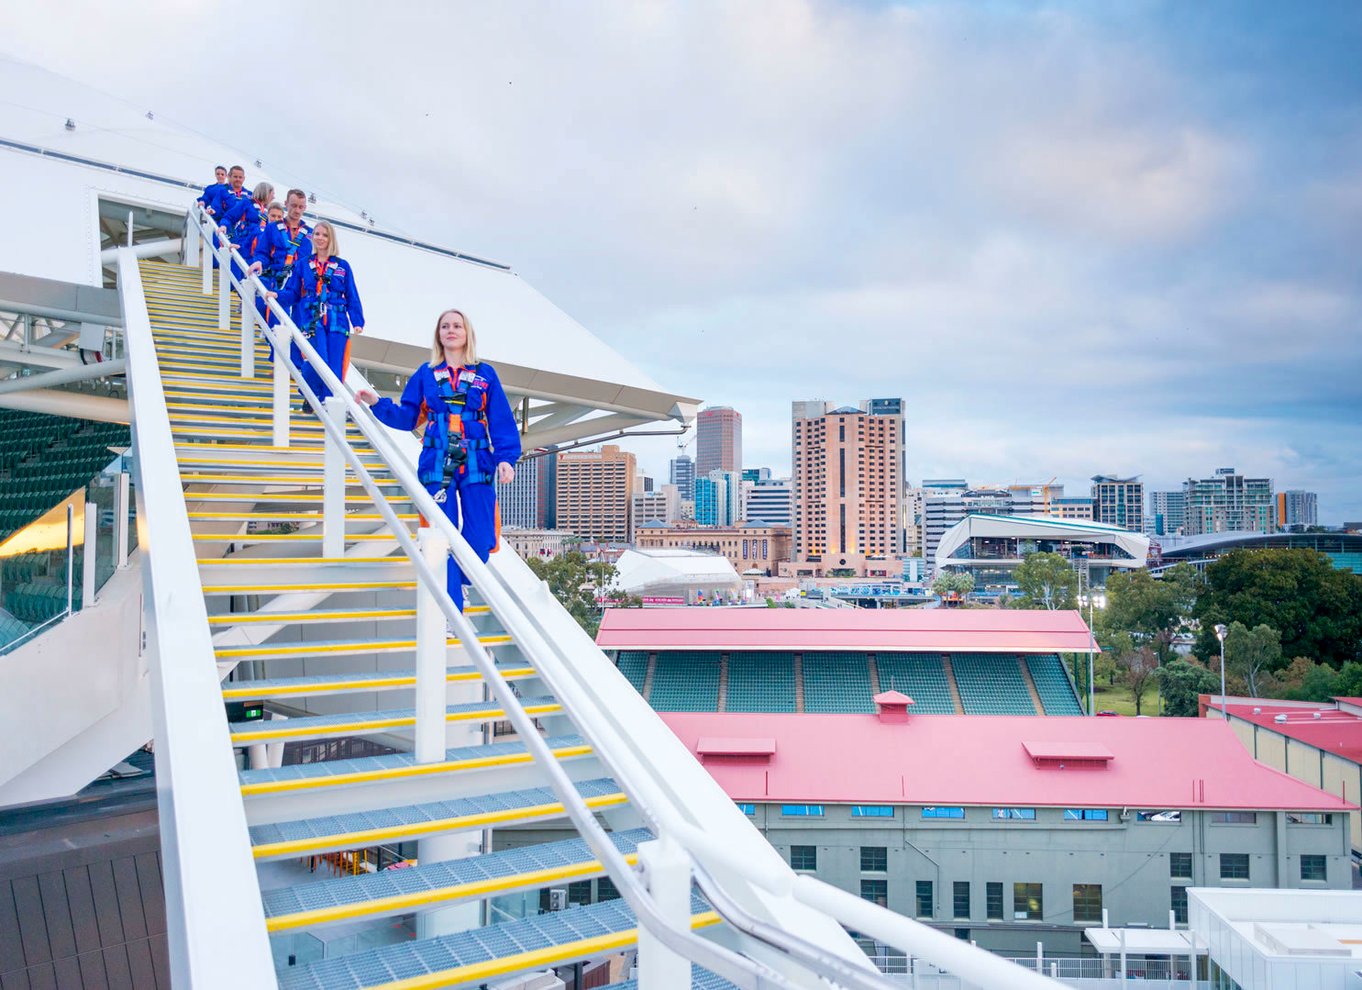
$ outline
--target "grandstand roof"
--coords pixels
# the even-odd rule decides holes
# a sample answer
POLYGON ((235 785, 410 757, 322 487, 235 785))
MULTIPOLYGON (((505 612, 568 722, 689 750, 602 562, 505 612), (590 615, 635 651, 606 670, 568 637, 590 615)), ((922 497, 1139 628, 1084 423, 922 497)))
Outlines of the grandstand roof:
POLYGON ((935 558, 938 566, 951 562, 951 555, 974 538, 1052 539, 1079 542, 1101 542, 1114 544, 1131 556, 1130 566, 1143 567, 1147 558, 1150 540, 1146 536, 1114 525, 1085 521, 1061 519, 1045 515, 1004 515, 981 513, 966 516, 944 533, 938 545, 935 558))
POLYGON ((774 740, 774 754, 765 759, 732 760, 704 759, 708 771, 734 800, 800 803, 859 803, 965 806, 1128 808, 1139 809, 1349 810, 1356 806, 1255 761, 1224 721, 1207 719, 1047 718, 1001 716, 962 716, 883 721, 876 715, 696 713, 662 713, 661 718, 694 753, 701 738, 774 740), (1090 765, 1062 768, 1052 755, 1069 750, 1090 765), (1111 755, 1097 769, 1085 755, 1100 748, 1111 755))
MULTIPOLYGON (((1355 762, 1362 763, 1362 719, 1355 712, 1340 710, 1332 705, 1306 702, 1283 702, 1270 699, 1231 700, 1224 708, 1230 715, 1355 762)), ((1354 706, 1360 703, 1357 699, 1335 699, 1354 706)), ((1219 702, 1212 700, 1207 708, 1220 709, 1219 702)))
POLYGON ((596 639, 600 646, 613 649, 888 650, 911 652, 990 652, 1018 654, 1090 651, 1091 636, 1078 611, 939 609, 764 609, 711 608, 707 609, 607 610, 596 639))

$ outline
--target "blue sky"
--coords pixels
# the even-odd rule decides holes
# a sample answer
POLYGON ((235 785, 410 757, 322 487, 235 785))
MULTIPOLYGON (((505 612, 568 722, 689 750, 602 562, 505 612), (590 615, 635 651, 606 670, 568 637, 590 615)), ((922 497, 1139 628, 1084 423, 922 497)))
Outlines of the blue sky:
MULTIPOLYGON (((1142 474, 1153 489, 1226 465, 1318 492, 1325 520, 1362 519, 1357 451, 1362 450, 1362 4, 1351 3, 638 3, 409 5, 380 20, 363 4, 290 5, 252 37, 223 32, 235 8, 152 2, 134 24, 122 8, 91 4, 78 16, 21 8, 0 14, 8 51, 188 120, 212 107, 212 127, 232 144, 311 176, 318 186, 398 227, 515 264, 525 278, 668 386, 744 412, 748 462, 787 470, 789 401, 903 395, 909 400, 908 475, 992 482, 1063 480, 1078 494, 1092 473, 1142 474), (216 57, 238 82, 271 79, 273 91, 225 102, 204 63, 216 57)), ((664 472, 670 441, 635 445, 651 471, 664 472)))

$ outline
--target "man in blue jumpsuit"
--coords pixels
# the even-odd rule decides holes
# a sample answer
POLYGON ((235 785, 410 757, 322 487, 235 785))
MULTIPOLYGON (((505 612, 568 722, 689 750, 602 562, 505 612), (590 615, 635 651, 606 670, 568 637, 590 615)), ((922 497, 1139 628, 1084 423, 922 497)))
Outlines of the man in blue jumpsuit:
MULTIPOLYGON (((312 229, 302 218, 306 207, 306 195, 301 189, 290 189, 286 197, 284 219, 268 223, 255 245, 254 254, 247 257, 252 262, 251 270, 259 273, 267 292, 279 292, 289 280, 295 268, 306 264, 312 253, 311 237, 312 229)), ((275 326, 277 321, 272 312, 266 311, 267 326, 275 326)), ((273 361, 273 349, 271 344, 270 356, 273 361)))
POLYGON ((217 203, 222 192, 228 188, 228 171, 225 166, 219 165, 215 167, 215 182, 206 186, 198 199, 198 203, 206 207, 211 215, 218 216, 217 203))

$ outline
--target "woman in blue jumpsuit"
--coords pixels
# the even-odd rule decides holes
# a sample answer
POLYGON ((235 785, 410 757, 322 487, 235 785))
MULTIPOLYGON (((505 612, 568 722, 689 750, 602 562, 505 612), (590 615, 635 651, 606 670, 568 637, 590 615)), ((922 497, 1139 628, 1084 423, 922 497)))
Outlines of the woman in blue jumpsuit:
MULTIPOLYGON (((417 476, 484 563, 498 544, 500 527, 495 483, 510 484, 521 452, 520 432, 498 375, 490 364, 478 361, 473 327, 461 310, 448 310, 438 317, 430 361, 415 371, 398 403, 367 389, 355 393, 358 399, 373 407, 374 416, 391 428, 409 431, 425 425, 417 476)), ((457 607, 463 609, 463 574, 451 556, 447 574, 448 592, 457 607)))
MULTIPOLYGON (((363 333, 364 319, 362 306, 350 264, 335 254, 337 247, 335 231, 331 223, 322 219, 315 224, 312 234, 312 252, 304 264, 296 264, 290 277, 278 294, 278 301, 310 341, 330 370, 343 382, 347 374, 351 334, 363 333)), ((320 401, 333 394, 308 363, 304 363, 296 343, 292 348, 293 360, 320 401)))

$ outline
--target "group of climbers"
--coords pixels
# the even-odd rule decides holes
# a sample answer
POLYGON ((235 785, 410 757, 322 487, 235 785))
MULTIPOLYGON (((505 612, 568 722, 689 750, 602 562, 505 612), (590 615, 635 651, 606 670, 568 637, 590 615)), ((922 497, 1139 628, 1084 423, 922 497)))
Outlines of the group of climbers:
MULTIPOLYGON (((521 452, 520 432, 496 369, 479 359, 474 328, 463 310, 448 309, 437 318, 429 361, 414 371, 398 403, 367 388, 355 392, 356 399, 372 407, 375 417, 390 428, 422 434, 418 478, 483 562, 498 545, 500 530, 495 483, 510 484, 521 452)), ((348 369, 351 334, 363 332, 364 317, 352 267, 338 255, 336 230, 330 221, 320 220, 310 227, 302 218, 308 201, 303 190, 290 189, 283 205, 273 201, 273 186, 261 181, 248 196, 244 191, 244 168, 215 169, 216 182, 205 189, 199 201, 266 288, 305 335, 337 379, 344 383, 348 369)), ((320 401, 333 394, 294 343, 290 357, 320 401)), ((463 574, 451 556, 447 576, 448 591, 457 608, 463 608, 463 574)), ((278 322, 262 308, 270 326, 278 322)))

